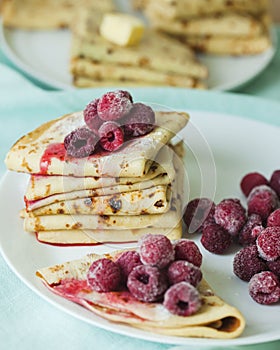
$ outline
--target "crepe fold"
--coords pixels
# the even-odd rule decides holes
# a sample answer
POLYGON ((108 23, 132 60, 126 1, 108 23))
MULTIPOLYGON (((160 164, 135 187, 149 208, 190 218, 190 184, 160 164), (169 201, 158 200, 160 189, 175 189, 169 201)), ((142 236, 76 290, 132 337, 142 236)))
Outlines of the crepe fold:
POLYGON ((99 32, 99 27, 101 23, 103 14, 102 12, 86 10, 88 11, 79 11, 77 18, 72 27, 72 39, 71 60, 70 69, 73 75, 74 83, 80 85, 101 86, 107 82, 107 85, 117 85, 117 83, 127 86, 138 85, 144 86, 153 85, 167 85, 187 87, 203 87, 202 80, 206 78, 208 74, 207 68, 197 60, 192 50, 185 45, 172 39, 168 36, 146 27, 144 36, 139 44, 131 47, 123 47, 113 44, 102 37, 99 32))
POLYGON ((64 0, 11 0, 7 1, 3 1, 2 12, 3 24, 8 27, 27 29, 33 30, 34 29, 51 29, 69 27, 74 18, 77 11, 80 7, 84 8, 90 6, 90 7, 100 11, 112 11, 114 8, 113 2, 110 0, 64 0))
POLYGON ((263 0, 257 1, 244 1, 204 0, 193 1, 189 0, 178 1, 173 3, 167 0, 162 1, 154 0, 148 0, 142 6, 153 27, 161 31, 169 34, 190 46, 196 51, 222 55, 249 55, 256 54, 266 51, 271 45, 270 32, 271 18, 270 20, 268 1, 263 0))
POLYGON ((107 242, 117 242, 136 241, 145 233, 162 233, 174 239, 181 237, 182 233, 181 217, 183 185, 183 169, 181 157, 181 146, 171 146, 169 140, 187 124, 189 116, 185 113, 169 112, 156 112, 156 126, 149 134, 131 139, 116 152, 105 152, 94 154, 85 159, 66 157, 63 141, 67 134, 83 124, 83 114, 79 112, 64 116, 43 125, 18 140, 8 153, 6 163, 9 169, 19 171, 30 172, 30 178, 25 195, 25 209, 21 212, 24 222, 25 231, 35 233, 39 241, 52 244, 64 245, 79 244, 93 244, 107 242), (179 150, 179 157, 174 150, 179 150))
POLYGON ((80 259, 53 266, 40 269, 35 274, 43 280, 47 287, 54 293, 73 302, 77 303, 88 309, 95 314, 112 322, 124 324, 147 331, 172 336, 214 338, 227 339, 237 337, 243 332, 245 325, 245 321, 243 315, 234 307, 228 304, 214 293, 208 284, 204 279, 199 283, 198 289, 202 302, 202 307, 193 315, 185 317, 171 314, 161 303, 147 303, 136 300, 128 291, 101 293, 93 291, 87 282, 87 272, 91 264, 100 258, 105 257, 114 260, 122 251, 119 251, 103 255, 90 254, 80 259))

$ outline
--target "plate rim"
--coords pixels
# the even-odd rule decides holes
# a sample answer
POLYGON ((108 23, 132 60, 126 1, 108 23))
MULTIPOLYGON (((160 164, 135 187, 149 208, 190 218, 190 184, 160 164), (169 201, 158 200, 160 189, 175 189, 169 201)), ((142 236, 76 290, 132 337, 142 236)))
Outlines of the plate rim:
MULTIPOLYGON (((88 323, 93 324, 88 319, 88 321, 82 317, 79 317, 75 314, 63 306, 58 304, 54 300, 49 301, 50 297, 45 296, 34 287, 30 282, 26 283, 26 279, 19 274, 14 267, 9 264, 9 259, 4 251, 3 252, 1 241, 0 242, 0 250, 5 260, 12 269, 13 272, 30 288, 38 295, 49 302, 65 312, 88 323)), ((202 344, 200 345, 209 344, 210 340, 212 345, 222 345, 224 341, 215 339, 203 339, 204 341, 202 343, 200 337, 198 340, 191 338, 186 338, 190 341, 187 342, 185 337, 182 341, 182 339, 177 337, 171 337, 170 342, 166 340, 166 344, 186 345, 197 344, 202 344)), ((244 341, 248 338, 243 339, 241 338, 236 338, 234 339, 229 339, 225 340, 226 346, 235 345, 246 345, 259 343, 258 339, 253 340, 244 341)), ((139 332, 140 335, 136 338, 140 339, 158 342, 158 340, 152 339, 153 335, 153 332, 151 336, 145 332, 141 335, 144 332, 139 332)), ((11 172, 7 171, 1 180, 0 185, 0 191, 2 187, 4 182, 7 178, 11 172)), ((279 340, 279 335, 275 335, 275 338, 262 339, 262 342, 270 341, 279 340)), ((116 329, 116 333, 125 335, 130 336, 125 330, 122 332, 116 329)), ((114 332, 114 329, 103 327, 101 327, 108 330, 114 332)), ((258 121, 252 120, 253 123, 258 121)), ((98 326, 95 323, 94 326, 98 326)), ((165 338, 170 338, 169 336, 165 338)))

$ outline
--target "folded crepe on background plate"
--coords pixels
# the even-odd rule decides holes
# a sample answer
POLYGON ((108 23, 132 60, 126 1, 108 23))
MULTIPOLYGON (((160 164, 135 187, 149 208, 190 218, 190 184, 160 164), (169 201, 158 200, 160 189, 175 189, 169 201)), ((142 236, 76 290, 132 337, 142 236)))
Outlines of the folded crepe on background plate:
POLYGON ((189 87, 202 86, 202 80, 206 78, 208 73, 206 67, 197 61, 191 49, 167 36, 152 29, 146 28, 144 36, 138 45, 123 47, 112 43, 102 37, 99 32, 99 29, 102 19, 103 12, 79 10, 76 20, 72 27, 73 39, 72 38, 71 61, 70 68, 73 75, 74 83, 82 81, 84 86, 91 80, 91 87, 96 82, 98 86, 104 83, 110 84, 133 85, 133 83, 144 86, 147 85, 169 85, 189 87))
POLYGON ((7 154, 6 161, 7 166, 10 170, 31 173, 25 196, 25 209, 20 213, 24 220, 24 229, 28 232, 36 233, 39 241, 49 243, 62 245, 73 244, 94 244, 106 241, 116 242, 135 241, 142 235, 154 229, 157 233, 160 229, 174 239, 182 235, 181 215, 182 171, 181 161, 169 145, 170 139, 187 124, 189 116, 184 112, 155 112, 155 127, 146 135, 128 139, 119 149, 113 152, 99 151, 85 158, 75 158, 68 156, 63 142, 66 136, 75 129, 84 125, 83 112, 77 112, 62 117, 44 124, 17 141, 7 154))
POLYGON ((271 46, 270 31, 271 22, 269 12, 268 1, 230 1, 218 0, 214 1, 200 0, 189 0, 173 2, 166 0, 167 1, 148 0, 144 8, 145 13, 149 19, 152 27, 169 34, 180 41, 185 43, 196 51, 222 55, 249 55, 258 54, 265 51, 271 46))
POLYGON ((87 282, 87 272, 92 263, 101 258, 105 258, 114 260, 121 252, 119 251, 104 255, 90 254, 81 259, 68 262, 58 265, 39 269, 36 273, 53 293, 81 305, 97 315, 113 322, 127 325, 151 332, 172 336, 213 338, 228 339, 237 337, 243 332, 245 325, 245 320, 241 313, 234 307, 228 304, 216 295, 204 279, 199 284, 197 288, 199 292, 202 303, 201 307, 195 314, 188 316, 180 316, 170 313, 161 303, 157 302, 146 303, 138 300, 131 295, 129 291, 125 290, 116 292, 97 292, 93 290, 87 282))
POLYGON ((4 26, 23 29, 52 29, 69 27, 75 17, 77 9, 81 7, 86 7, 90 6, 100 11, 112 11, 114 8, 113 4, 111 0, 65 0, 4 0, 2 7, 2 17, 4 26))
POLYGON ((259 14, 267 10, 268 6, 268 0, 230 0, 232 1, 224 0, 181 0, 177 1, 169 0, 134 0, 134 6, 138 9, 146 9, 150 13, 155 13, 172 19, 178 18, 187 19, 195 17, 201 17, 219 13, 225 13, 229 12, 242 13, 259 14))

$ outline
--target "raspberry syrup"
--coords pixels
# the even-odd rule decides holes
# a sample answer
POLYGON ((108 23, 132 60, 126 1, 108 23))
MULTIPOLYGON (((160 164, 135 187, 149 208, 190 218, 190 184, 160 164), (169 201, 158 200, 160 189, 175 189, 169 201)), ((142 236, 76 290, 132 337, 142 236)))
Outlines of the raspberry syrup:
POLYGON ((66 156, 66 151, 64 145, 64 143, 55 143, 48 145, 48 146, 45 151, 41 158, 40 163, 40 174, 46 174, 48 173, 48 169, 50 165, 53 158, 56 158, 62 161, 64 161, 66 156))

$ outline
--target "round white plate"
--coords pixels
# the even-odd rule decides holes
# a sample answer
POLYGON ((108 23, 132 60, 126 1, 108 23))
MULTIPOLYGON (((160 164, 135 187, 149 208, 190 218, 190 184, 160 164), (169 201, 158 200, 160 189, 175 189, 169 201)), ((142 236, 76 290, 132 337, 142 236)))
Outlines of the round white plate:
MULTIPOLYGON (((19 211, 23 206, 23 198, 28 177, 22 174, 7 172, 3 179, 0 188, 0 207, 1 227, 0 244, 2 248, 2 253, 7 262, 16 274, 34 291, 49 302, 68 313, 82 320, 98 327, 129 336, 164 343, 182 345, 206 345, 210 346, 221 345, 225 346, 260 343, 280 339, 279 327, 280 317, 280 305, 266 306, 260 305, 253 301, 248 294, 247 284, 236 277, 232 271, 232 262, 235 250, 221 256, 212 254, 206 251, 200 244, 198 235, 191 236, 200 247, 204 257, 202 268, 205 277, 216 292, 220 296, 227 302, 237 307, 245 315, 247 326, 240 338, 225 340, 184 338, 167 336, 142 331, 126 326, 109 322, 99 317, 87 310, 50 292, 35 275, 36 269, 81 257, 87 253, 93 251, 100 253, 114 249, 113 245, 102 245, 95 247, 80 247, 64 248, 38 243, 34 235, 23 232, 22 221, 19 217, 19 211)), ((189 149, 185 161, 186 172, 191 190, 190 198, 207 195, 212 196, 216 202, 224 198, 240 198, 244 202, 240 192, 239 185, 240 180, 244 174, 250 171, 258 171, 269 177, 279 164, 275 155, 280 145, 280 128, 275 126, 227 114, 193 111, 188 111, 191 115, 191 123, 180 133, 189 149)))
MULTIPOLYGON (((4 28, 1 24, 2 48, 11 61, 29 76, 51 87, 61 89, 68 89, 73 88, 71 76, 69 72, 71 37, 69 30, 35 31, 29 31, 4 28)), ((273 46, 265 52, 258 55, 237 57, 229 56, 224 56, 199 55, 199 59, 209 68, 209 78, 207 82, 209 89, 221 91, 226 91, 233 90, 247 83, 261 73, 268 65, 272 59, 276 51, 277 41, 276 33, 272 29, 272 36, 273 46)), ((126 1, 118 1, 122 3, 122 9, 126 11, 126 1)))

